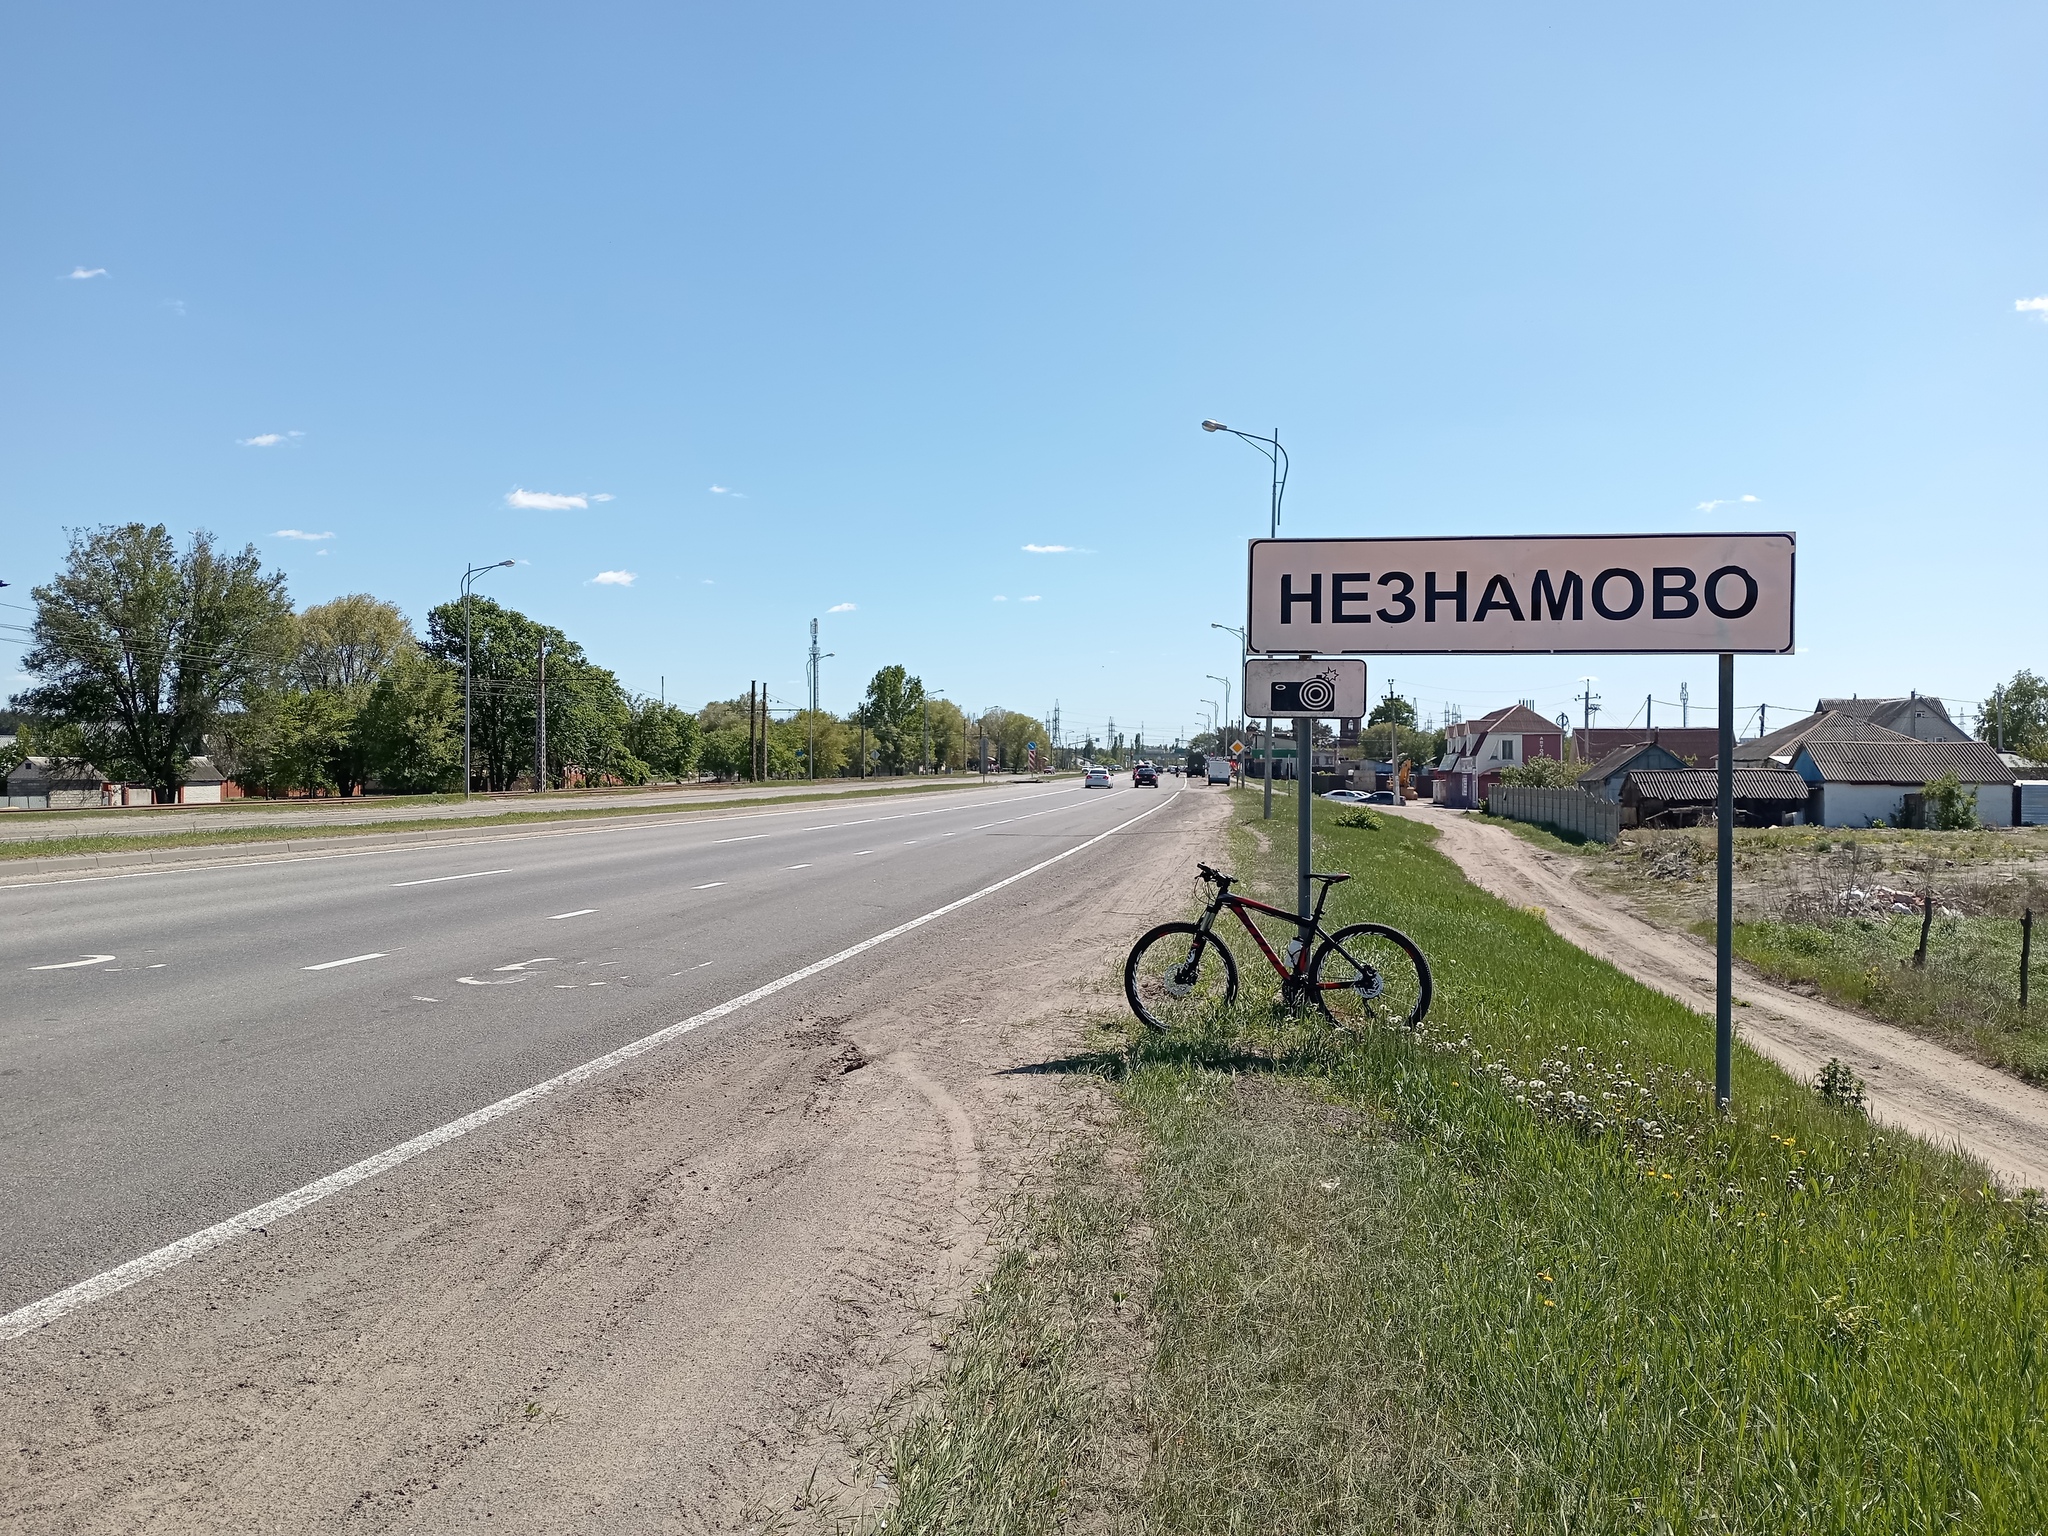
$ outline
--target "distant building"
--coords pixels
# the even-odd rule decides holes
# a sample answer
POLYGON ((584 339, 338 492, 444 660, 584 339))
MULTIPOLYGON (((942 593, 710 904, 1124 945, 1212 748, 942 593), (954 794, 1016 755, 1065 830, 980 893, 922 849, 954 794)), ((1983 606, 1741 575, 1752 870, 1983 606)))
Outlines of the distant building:
POLYGON ((6 775, 6 798, 9 809, 62 809, 99 808, 109 803, 109 781, 92 765, 84 760, 46 756, 32 756, 24 759, 6 775))
MULTIPOLYGON (((1718 808, 1719 774, 1716 770, 1678 770, 1647 769, 1628 773, 1619 791, 1624 825, 1642 827, 1685 827, 1711 821, 1718 808)), ((1762 768, 1734 768, 1731 772, 1736 826, 1776 826, 1795 816, 1805 816, 1810 790, 1801 775, 1774 766, 1762 768)))
POLYGON ((1923 741, 1964 741, 1973 739, 1950 719, 1941 700, 1916 694, 1893 698, 1823 698, 1817 701, 1816 713, 1834 712, 1867 721, 1906 736, 1923 741))
POLYGON ((1572 732, 1574 755, 1580 763, 1590 765, 1621 747, 1650 742, 1666 748, 1692 767, 1711 768, 1718 764, 1719 742, 1718 730, 1713 727, 1595 727, 1577 729, 1572 732))
POLYGON ((1498 782, 1501 770, 1541 757, 1563 759, 1563 733, 1559 726, 1520 703, 1446 726, 1446 752, 1432 770, 1433 800, 1449 808, 1477 808, 1498 782))
POLYGON ((1633 770, 1687 770, 1690 766, 1683 758, 1662 744, 1647 741, 1618 747, 1577 775, 1577 784, 1580 789, 1599 798, 1619 803, 1623 779, 1633 770))
POLYGON ((1849 712, 1829 710, 1802 717, 1765 735, 1736 743, 1735 761, 1738 766, 1790 766, 1800 746, 1809 742, 1830 741, 1876 743, 1897 743, 1917 739, 1849 712))
POLYGON ((2013 822, 2015 774, 1988 744, 1972 739, 1923 741, 1893 733, 1890 741, 1811 739, 1800 745, 1790 766, 1809 786, 1808 820, 1819 825, 1862 828, 1881 820, 1892 826, 1922 824, 1926 783, 1952 774, 1975 799, 1979 823, 1988 826, 2007 826, 2013 822))

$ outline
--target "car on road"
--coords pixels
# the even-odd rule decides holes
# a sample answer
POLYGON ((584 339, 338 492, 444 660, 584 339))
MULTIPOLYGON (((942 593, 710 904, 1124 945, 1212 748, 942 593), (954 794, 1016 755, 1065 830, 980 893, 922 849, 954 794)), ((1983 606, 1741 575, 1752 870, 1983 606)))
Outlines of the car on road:
POLYGON ((1133 771, 1132 782, 1134 787, 1159 787, 1159 771, 1151 764, 1140 764, 1133 771))
POLYGON ((1220 755, 1211 755, 1206 758, 1205 767, 1206 781, 1212 785, 1220 784, 1227 785, 1231 782, 1233 765, 1228 757, 1220 755))
POLYGON ((1368 792, 1346 789, 1338 789, 1323 793, 1322 798, 1345 803, 1358 803, 1367 801, 1369 797, 1368 792))
POLYGON ((1363 803, 1372 804, 1397 805, 1402 803, 1400 795, 1393 790, 1377 790, 1363 795, 1363 803))
POLYGON ((1112 787, 1110 775, 1106 769, 1099 767, 1090 767, 1084 777, 1084 787, 1091 788, 1107 788, 1112 787))

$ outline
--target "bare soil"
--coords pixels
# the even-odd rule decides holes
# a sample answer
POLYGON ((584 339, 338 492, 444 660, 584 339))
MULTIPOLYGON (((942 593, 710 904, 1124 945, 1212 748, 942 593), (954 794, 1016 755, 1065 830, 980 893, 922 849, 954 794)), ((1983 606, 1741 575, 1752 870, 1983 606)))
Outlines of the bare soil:
MULTIPOLYGON (((1779 985, 1738 965, 1738 1038, 1791 1072, 1809 1081, 1831 1057, 1842 1060, 1867 1082, 1872 1116, 1978 1158, 2008 1187, 2048 1188, 2048 1093, 1918 1036, 1779 985)), ((1509 902, 1542 910, 1553 929, 1571 942, 1711 1017, 1714 1007, 1712 948, 1688 934, 1658 926, 1631 911, 1622 898, 1587 883, 1589 859, 1543 851, 1511 833, 1458 814, 1408 806, 1399 811, 1440 829, 1440 847, 1474 883, 1509 902)))
POLYGON ((53 1536, 102 1532, 698 1532, 811 1527, 887 1501, 860 1459, 885 1417, 932 1369, 945 1324, 985 1266, 994 1215, 1082 1102, 1061 1089, 1087 1013, 1112 1001, 1114 962, 1138 931, 1184 904, 1192 863, 1221 847, 1225 797, 1194 794, 1108 845, 942 921, 923 942, 896 944, 741 1014, 695 1045, 654 1055, 0 1349, 0 1532, 53 1536))

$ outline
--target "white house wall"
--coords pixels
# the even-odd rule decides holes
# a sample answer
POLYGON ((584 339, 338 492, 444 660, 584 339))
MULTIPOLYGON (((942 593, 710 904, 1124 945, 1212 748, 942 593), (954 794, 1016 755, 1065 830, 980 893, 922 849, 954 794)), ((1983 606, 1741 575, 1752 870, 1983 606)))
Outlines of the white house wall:
MULTIPOLYGON (((1823 787, 1821 825, 1861 829, 1880 819, 1895 826, 1906 794, 1922 792, 1922 784, 1871 785, 1830 783, 1823 787)), ((2011 790, 2009 785, 1976 786, 1978 821, 1984 826, 2006 826, 2011 824, 2011 790)))

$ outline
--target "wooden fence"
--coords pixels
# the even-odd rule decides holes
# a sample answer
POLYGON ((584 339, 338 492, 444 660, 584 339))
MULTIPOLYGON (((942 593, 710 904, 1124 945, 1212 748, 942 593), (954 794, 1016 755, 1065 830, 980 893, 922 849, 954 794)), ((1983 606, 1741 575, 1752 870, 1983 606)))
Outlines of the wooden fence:
POLYGON ((1608 845, 1618 840, 1621 828, 1621 805, 1604 800, 1577 789, 1497 784, 1488 796, 1487 809, 1492 815, 1555 827, 1608 845))

